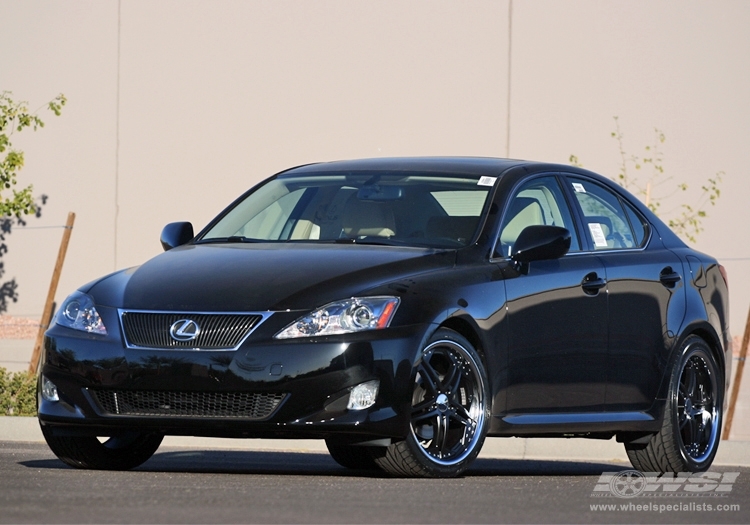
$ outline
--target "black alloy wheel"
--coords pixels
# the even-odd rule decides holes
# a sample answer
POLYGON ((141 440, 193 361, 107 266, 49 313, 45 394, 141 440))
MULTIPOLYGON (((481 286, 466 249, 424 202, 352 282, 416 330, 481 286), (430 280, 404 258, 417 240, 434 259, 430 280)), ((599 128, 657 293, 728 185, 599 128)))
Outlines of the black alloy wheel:
POLYGON ((452 477, 461 474, 477 456, 485 439, 489 421, 489 394, 487 377, 481 358, 470 342, 456 332, 446 329, 439 329, 422 351, 415 368, 412 395, 410 425, 406 439, 393 444, 386 449, 375 450, 377 464, 389 473, 402 476, 441 477, 452 477))
POLYGON ((673 368, 662 430, 653 436, 647 445, 626 444, 626 450, 633 466, 642 471, 663 472, 701 472, 709 468, 716 454, 720 439, 723 410, 723 377, 712 352, 703 339, 693 335, 687 339, 673 368))

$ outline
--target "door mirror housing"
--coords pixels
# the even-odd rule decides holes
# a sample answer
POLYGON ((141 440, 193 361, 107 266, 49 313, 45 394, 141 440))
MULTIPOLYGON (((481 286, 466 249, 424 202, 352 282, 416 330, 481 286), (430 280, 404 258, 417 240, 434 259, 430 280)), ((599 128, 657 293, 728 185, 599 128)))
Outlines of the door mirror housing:
POLYGON ((174 222, 166 225, 163 229, 160 237, 160 241, 165 252, 166 251, 187 243, 194 238, 194 232, 192 224, 189 222, 174 222))
POLYGON ((514 262, 522 264, 540 260, 558 259, 563 256, 569 251, 571 243, 571 233, 566 229, 561 227, 545 225, 533 225, 527 227, 520 233, 513 246, 511 258, 514 262))

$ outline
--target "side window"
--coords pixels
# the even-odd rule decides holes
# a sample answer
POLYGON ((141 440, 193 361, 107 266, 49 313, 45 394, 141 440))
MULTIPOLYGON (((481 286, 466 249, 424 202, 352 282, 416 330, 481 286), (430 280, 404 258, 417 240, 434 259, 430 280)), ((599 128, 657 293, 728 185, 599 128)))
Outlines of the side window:
POLYGON ((632 206, 626 202, 623 202, 627 214, 630 221, 630 225, 634 233, 634 239, 636 246, 641 247, 645 242, 648 236, 648 224, 632 206))
MULTIPOLYGON (((602 250, 632 248, 637 247, 637 238, 634 234, 627 214, 619 198, 611 191, 590 181, 570 178, 571 185, 581 209, 584 219, 583 229, 595 250, 602 250)), ((642 231, 641 235, 646 236, 642 231)))
POLYGON ((580 244, 577 237, 572 217, 558 182, 554 175, 534 179, 524 184, 517 192, 509 203, 505 211, 496 253, 506 257, 510 255, 513 245, 523 229, 532 225, 553 225, 568 229, 572 235, 570 252, 580 251, 580 244))

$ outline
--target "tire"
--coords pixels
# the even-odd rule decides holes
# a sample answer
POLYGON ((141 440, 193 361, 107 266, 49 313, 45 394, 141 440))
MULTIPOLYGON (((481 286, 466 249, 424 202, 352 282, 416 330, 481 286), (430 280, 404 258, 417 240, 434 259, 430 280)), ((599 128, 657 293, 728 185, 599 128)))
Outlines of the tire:
POLYGON ((702 472, 709 468, 716 454, 720 439, 723 415, 724 383, 723 375, 710 348, 701 337, 690 336, 684 344, 671 372, 669 391, 661 430, 645 445, 625 444, 628 456, 635 469, 650 472, 702 472))
POLYGON ((441 329, 434 334, 420 354, 413 371, 411 418, 406 438, 387 447, 374 449, 375 461, 382 469, 393 475, 411 477, 454 477, 463 473, 477 456, 484 442, 489 422, 489 384, 482 360, 469 341, 453 330, 441 329))
POLYGON ((372 447, 341 444, 326 440, 326 445, 332 458, 340 465, 347 468, 357 470, 380 470, 375 461, 371 452, 372 447))
POLYGON ((47 443, 54 454, 62 461, 68 465, 77 468, 104 470, 127 470, 137 467, 149 459, 159 447, 164 435, 136 432, 132 432, 119 436, 110 437, 102 443, 97 437, 89 436, 56 436, 49 427, 42 425, 41 429, 47 443))

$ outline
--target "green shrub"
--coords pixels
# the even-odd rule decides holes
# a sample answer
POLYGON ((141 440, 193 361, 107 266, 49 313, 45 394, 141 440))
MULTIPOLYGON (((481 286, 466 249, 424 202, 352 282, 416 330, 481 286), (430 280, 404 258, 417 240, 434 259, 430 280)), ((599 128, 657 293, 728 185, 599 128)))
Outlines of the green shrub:
POLYGON ((36 415, 36 376, 28 372, 22 372, 10 373, 4 368, 0 367, 0 416, 32 416, 36 415))

